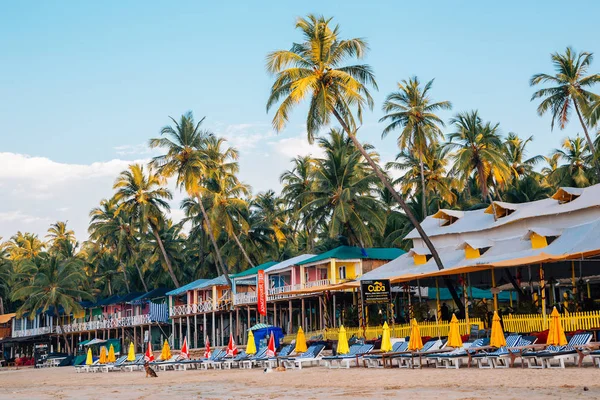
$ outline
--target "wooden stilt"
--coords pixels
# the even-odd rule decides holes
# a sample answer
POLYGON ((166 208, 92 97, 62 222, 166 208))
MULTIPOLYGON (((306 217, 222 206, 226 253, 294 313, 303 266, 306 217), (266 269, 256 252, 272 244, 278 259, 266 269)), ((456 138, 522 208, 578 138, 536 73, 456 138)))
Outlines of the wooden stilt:
POLYGON ((293 333, 293 322, 292 318, 293 314, 292 304, 292 300, 289 300, 288 303, 288 311, 289 315, 288 324, 289 324, 287 333, 289 334, 293 333))
POLYGON ((306 331, 305 314, 305 300, 303 297, 301 300, 301 316, 300 323, 304 331, 306 331))

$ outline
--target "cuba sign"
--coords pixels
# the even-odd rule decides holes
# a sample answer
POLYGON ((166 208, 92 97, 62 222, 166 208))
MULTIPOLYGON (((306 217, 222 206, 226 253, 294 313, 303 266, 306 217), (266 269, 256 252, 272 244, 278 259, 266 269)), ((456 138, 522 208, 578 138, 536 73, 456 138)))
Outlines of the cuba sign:
POLYGON ((387 279, 383 279, 379 280, 361 280, 361 290, 363 302, 365 304, 376 304, 389 303, 391 299, 390 281, 387 279))

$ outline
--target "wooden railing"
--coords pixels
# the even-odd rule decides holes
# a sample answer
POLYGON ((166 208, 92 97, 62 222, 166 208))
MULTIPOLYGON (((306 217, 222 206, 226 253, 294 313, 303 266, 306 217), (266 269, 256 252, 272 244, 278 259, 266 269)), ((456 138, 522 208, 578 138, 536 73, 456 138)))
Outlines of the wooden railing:
MULTIPOLYGON (((545 319, 541 314, 524 314, 522 315, 508 315, 503 317, 503 324, 506 331, 522 333, 526 333, 542 331, 548 329, 551 317, 547 314, 545 319)), ((561 322, 564 330, 568 332, 579 330, 586 330, 594 328, 600 328, 600 311, 591 311, 589 312, 567 313, 560 315, 561 322)))
POLYGON ((49 327, 31 328, 33 329, 15 330, 14 333, 13 337, 24 337, 40 335, 52 333, 54 331, 53 327, 49 327))
POLYGON ((143 315, 107 319, 69 324, 56 326, 56 332, 60 334, 65 333, 80 332, 105 329, 113 329, 121 327, 127 327, 150 324, 151 323, 149 314, 141 314, 143 315))
POLYGON ((238 293, 234 295, 234 303, 235 305, 246 304, 256 304, 257 302, 257 293, 255 292, 250 292, 246 293, 238 293))
MULTIPOLYGON (((449 331, 449 322, 438 323, 434 322, 420 322, 419 327, 420 333, 422 337, 428 336, 430 337, 447 336, 449 331)), ((364 329, 357 327, 353 327, 345 328, 348 339, 353 336, 369 340, 376 339, 382 335, 383 331, 383 326, 369 326, 364 329)), ((329 328, 321 331, 313 331, 305 334, 306 338, 308 339, 314 336, 321 336, 326 340, 337 340, 339 333, 339 328, 329 328)), ((390 327, 391 331, 391 336, 397 338, 403 338, 409 336, 411 328, 410 324, 404 324, 400 325, 394 325, 390 327)), ((471 318, 468 325, 465 320, 458 320, 459 332, 464 335, 470 331, 470 325, 478 325, 481 330, 483 327, 483 322, 479 319, 471 318)), ((287 335, 283 340, 288 342, 295 338, 295 335, 287 335)))

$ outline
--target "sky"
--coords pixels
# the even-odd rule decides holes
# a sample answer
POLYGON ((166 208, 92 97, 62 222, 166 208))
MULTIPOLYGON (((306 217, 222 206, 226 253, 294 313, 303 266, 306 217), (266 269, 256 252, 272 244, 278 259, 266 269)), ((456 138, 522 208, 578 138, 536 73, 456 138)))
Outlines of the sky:
MULTIPOLYGON (((311 13, 331 16, 341 27, 341 37, 366 37, 371 49, 365 61, 373 67, 380 90, 373 93, 375 109, 365 114, 359 137, 376 146, 384 161, 392 160, 398 151, 393 134, 382 140, 381 105, 398 81, 417 75, 423 82, 435 78, 432 95, 435 100, 451 100, 454 110, 440 114, 446 121, 457 112, 478 109, 483 119, 499 123, 504 134, 515 132, 524 137, 534 135, 531 154, 549 154, 564 138, 582 131, 576 123, 551 133, 549 117, 538 117, 528 82, 533 73, 552 72, 549 54, 573 45, 577 50, 600 52, 596 26, 600 3, 585 0, 571 6, 561 1, 529 2, 433 1, 425 2, 385 1, 221 2, 132 0, 125 2, 32 1, 6 2, 0 14, 0 236, 6 239, 20 230, 44 235, 50 223, 66 220, 81 241, 87 238, 88 213, 103 198, 111 197, 114 178, 132 162, 144 162, 157 153, 147 148, 148 139, 159 136, 160 128, 189 110, 199 119, 206 116, 203 126, 224 137, 240 151, 240 178, 257 191, 280 190, 279 175, 291 167, 290 160, 297 155, 318 154, 318 149, 307 143, 302 105, 294 112, 286 129, 276 134, 265 106, 273 79, 265 71, 265 56, 270 51, 288 48, 302 37, 294 28, 296 18, 311 13)), ((178 206, 184 195, 175 192, 172 215, 176 220, 182 216, 178 206)), ((600 73, 600 60, 590 70, 600 73)))

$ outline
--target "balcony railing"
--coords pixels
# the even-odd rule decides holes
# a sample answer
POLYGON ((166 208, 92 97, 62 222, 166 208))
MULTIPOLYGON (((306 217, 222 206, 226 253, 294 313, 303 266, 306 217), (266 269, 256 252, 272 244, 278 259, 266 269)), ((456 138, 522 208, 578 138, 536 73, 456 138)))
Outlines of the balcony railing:
POLYGON ((203 301, 197 304, 187 304, 174 306, 170 308, 170 316, 176 316, 193 314, 209 312, 213 310, 213 304, 211 299, 207 301, 203 301))
POLYGON ((14 337, 24 337, 40 335, 52 333, 54 331, 53 327, 47 326, 49 327, 31 328, 33 329, 15 330, 14 333, 14 337))
POLYGON ((246 293, 239 293, 234 295, 234 303, 235 305, 248 304, 256 304, 257 302, 257 293, 255 292, 250 292, 246 293))
POLYGON ((322 279, 320 280, 307 282, 302 285, 302 288, 310 288, 314 287, 325 286, 330 285, 330 280, 328 279, 322 279))
POLYGON ((113 329, 123 327, 127 327, 150 324, 151 323, 149 314, 142 314, 142 315, 108 319, 69 324, 57 326, 55 331, 58 333, 67 333, 89 331, 107 329, 113 329))

